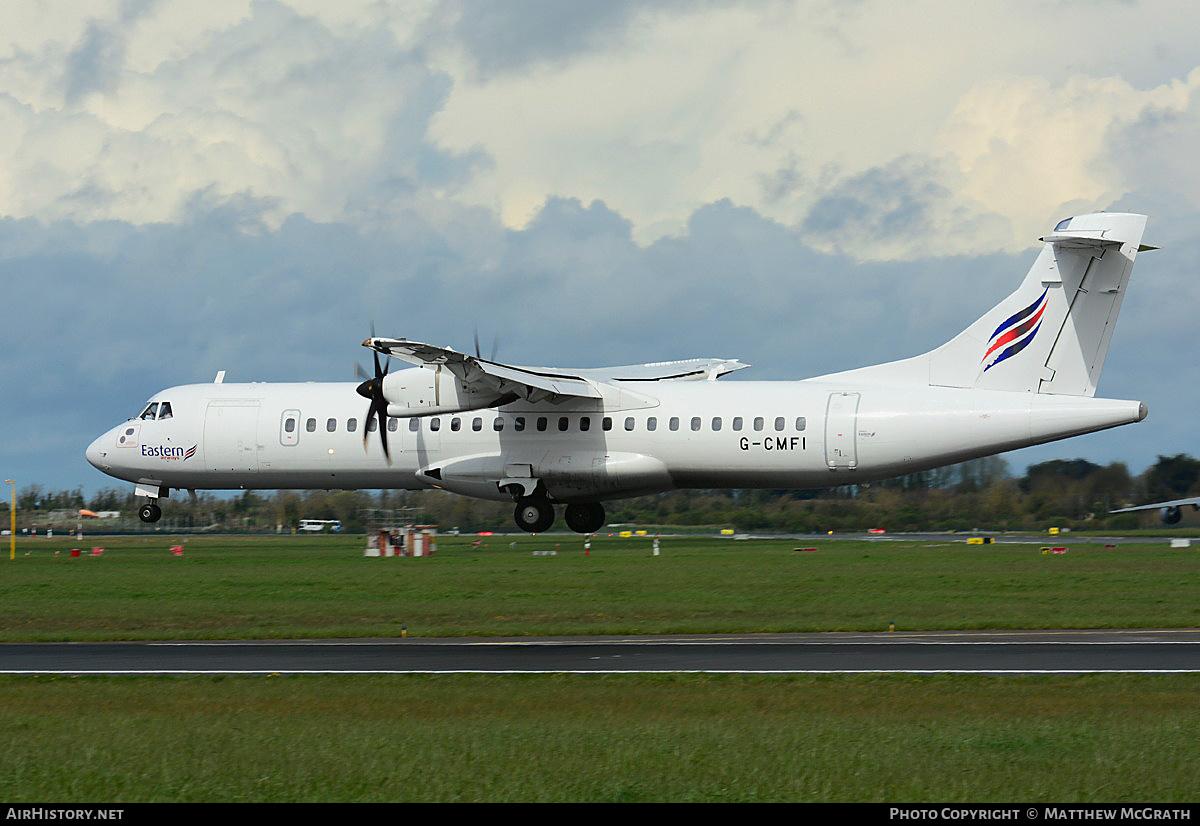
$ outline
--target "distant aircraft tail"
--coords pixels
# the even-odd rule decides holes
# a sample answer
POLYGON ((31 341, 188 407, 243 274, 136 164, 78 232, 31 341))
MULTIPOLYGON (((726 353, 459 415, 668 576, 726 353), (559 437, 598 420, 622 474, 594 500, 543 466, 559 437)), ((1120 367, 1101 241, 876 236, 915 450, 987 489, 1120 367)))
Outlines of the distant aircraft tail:
POLYGON ((1096 213, 1065 219, 1044 239, 1045 245, 1019 288, 946 344, 928 353, 911 359, 836 374, 839 379, 874 381, 1093 397, 1137 252, 1153 248, 1140 245, 1147 216, 1121 213, 1096 213))

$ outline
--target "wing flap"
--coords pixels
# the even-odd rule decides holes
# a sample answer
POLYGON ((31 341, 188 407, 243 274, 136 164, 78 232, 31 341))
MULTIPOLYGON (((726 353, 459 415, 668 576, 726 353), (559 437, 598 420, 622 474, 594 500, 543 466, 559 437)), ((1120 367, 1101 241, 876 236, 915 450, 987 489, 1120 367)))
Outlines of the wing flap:
POLYGON ((700 358, 603 368, 571 369, 507 365, 445 348, 405 339, 368 338, 363 342, 364 346, 413 364, 433 368, 446 368, 475 392, 494 392, 498 395, 513 393, 530 401, 552 400, 563 397, 602 398, 596 383, 639 381, 679 381, 710 380, 750 366, 734 359, 700 358))
POLYGON ((532 402, 560 397, 601 398, 603 394, 592 383, 581 377, 538 372, 528 369, 501 364, 446 348, 402 339, 369 338, 363 342, 364 346, 416 365, 450 370, 465 386, 477 392, 494 392, 497 396, 513 393, 532 402))

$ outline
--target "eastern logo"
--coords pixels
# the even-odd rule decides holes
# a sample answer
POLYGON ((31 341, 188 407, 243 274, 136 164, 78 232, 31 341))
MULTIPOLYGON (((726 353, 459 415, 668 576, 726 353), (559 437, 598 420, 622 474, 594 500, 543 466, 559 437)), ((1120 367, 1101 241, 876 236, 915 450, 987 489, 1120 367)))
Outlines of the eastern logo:
POLYGON ((158 445, 141 445, 141 456, 151 458, 161 458, 167 460, 185 461, 191 458, 196 452, 197 444, 188 448, 158 445))
POLYGON ((1029 306, 1010 317, 1000 324, 990 338, 987 349, 983 358, 984 372, 1022 351, 1030 344, 1038 332, 1047 301, 1048 289, 1044 289, 1040 297, 1029 306))

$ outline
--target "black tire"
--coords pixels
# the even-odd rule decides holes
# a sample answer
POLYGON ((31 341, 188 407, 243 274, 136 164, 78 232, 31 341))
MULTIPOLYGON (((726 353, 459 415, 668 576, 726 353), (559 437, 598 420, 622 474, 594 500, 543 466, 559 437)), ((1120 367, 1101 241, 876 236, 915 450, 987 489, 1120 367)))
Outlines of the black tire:
POLYGON ((543 533, 553 525, 555 518, 554 508, 547 499, 539 497, 525 497, 519 500, 514 512, 514 520, 518 527, 527 532, 534 533, 543 533))
POLYGON ((605 509, 601 503, 578 503, 567 505, 564 515, 567 526, 573 531, 584 534, 590 534, 599 531, 604 525, 606 518, 605 509))
POLYGON ((147 503, 140 507, 139 512, 139 517, 143 522, 152 523, 159 521, 162 514, 161 508, 156 503, 147 503))

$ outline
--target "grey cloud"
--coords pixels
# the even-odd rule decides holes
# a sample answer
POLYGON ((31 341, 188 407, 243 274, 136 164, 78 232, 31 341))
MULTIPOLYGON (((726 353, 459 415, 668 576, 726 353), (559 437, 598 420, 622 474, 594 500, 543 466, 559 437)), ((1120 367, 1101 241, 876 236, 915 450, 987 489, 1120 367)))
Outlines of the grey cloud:
POLYGON ((625 38, 638 15, 695 12, 718 6, 733 5, 727 0, 577 0, 568 3, 555 0, 512 0, 503 4, 483 0, 449 0, 440 5, 430 23, 428 36, 434 40, 446 39, 462 46, 483 78, 536 65, 564 63, 579 55, 617 47, 625 38))
MULTIPOLYGON (((14 214, 63 215, 86 221, 100 216, 148 220, 174 220, 193 197, 277 198, 277 213, 294 209, 324 216, 353 215, 360 221, 386 223, 399 211, 451 194, 492 162, 483 149, 445 150, 428 138, 429 123, 445 104, 453 83, 449 75, 426 66, 422 55, 399 44, 386 26, 366 32, 337 32, 275 0, 255 0, 246 16, 205 34, 188 53, 149 68, 129 87, 149 90, 148 103, 158 114, 144 125, 112 126, 104 117, 81 110, 19 104, 21 89, 0 96, 9 127, 1 147, 11 178, 9 209, 14 214)), ((130 1, 116 18, 91 21, 68 56, 50 50, 11 58, 24 63, 16 76, 55 77, 73 102, 97 91, 122 96, 127 35, 153 4, 130 1)))
POLYGON ((800 230, 807 241, 821 248, 833 249, 860 259, 879 257, 917 259, 941 255, 960 248, 959 239, 965 237, 988 238, 1011 237, 1008 218, 985 211, 949 188, 962 178, 956 167, 944 160, 916 157, 902 157, 884 166, 876 167, 836 182, 818 195, 800 226, 800 230), (939 237, 948 232, 955 233, 954 243, 938 243, 939 237))
POLYGON ((932 227, 931 213, 935 202, 948 198, 950 193, 936 181, 932 169, 923 164, 901 158, 885 167, 876 167, 842 181, 824 193, 814 204, 803 224, 803 231, 832 239, 843 250, 865 236, 888 238, 918 233, 928 234, 932 227))
POLYGON ((69 52, 64 79, 64 97, 68 103, 73 103, 93 92, 111 93, 116 90, 124 63, 129 27, 136 24, 138 18, 150 12, 158 0, 123 0, 115 21, 90 20, 81 39, 69 52))

